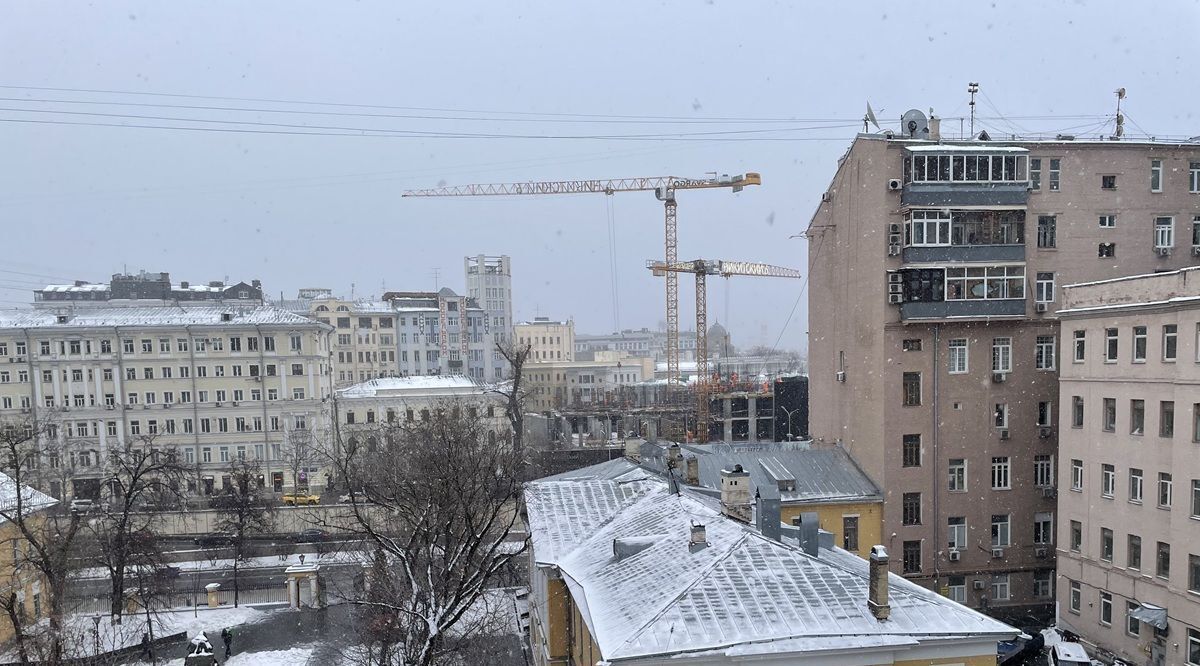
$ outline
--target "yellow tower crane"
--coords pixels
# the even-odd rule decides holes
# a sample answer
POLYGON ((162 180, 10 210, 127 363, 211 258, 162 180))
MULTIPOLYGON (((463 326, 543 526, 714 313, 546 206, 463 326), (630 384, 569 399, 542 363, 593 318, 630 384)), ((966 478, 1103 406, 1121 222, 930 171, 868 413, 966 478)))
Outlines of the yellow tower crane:
POLYGON ((670 263, 651 260, 647 262, 647 266, 655 276, 669 277, 681 273, 693 273, 695 278, 696 332, 696 412, 697 424, 695 436, 697 441, 703 443, 708 441, 709 423, 710 378, 708 373, 707 348, 707 295, 706 276, 719 275, 727 278, 735 275, 765 277, 801 278, 800 271, 761 263, 719 260, 698 260, 670 263))
MULTIPOLYGON (((739 193, 745 186, 762 184, 760 173, 748 172, 738 176, 720 175, 697 179, 666 176, 601 180, 537 181, 515 183, 477 184, 408 190, 402 194, 406 197, 452 197, 538 195, 592 193, 611 195, 618 192, 653 191, 665 208, 665 265, 675 265, 677 261, 677 210, 675 190, 726 188, 739 193)), ((679 381, 678 274, 673 271, 667 271, 666 276, 666 304, 668 385, 679 381)))

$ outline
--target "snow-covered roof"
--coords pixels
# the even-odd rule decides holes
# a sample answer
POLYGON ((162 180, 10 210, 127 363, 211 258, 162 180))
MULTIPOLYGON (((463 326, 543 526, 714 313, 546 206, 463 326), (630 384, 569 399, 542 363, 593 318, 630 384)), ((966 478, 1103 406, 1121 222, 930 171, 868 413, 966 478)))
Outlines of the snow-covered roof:
POLYGON ((73 309, 65 305, 62 309, 67 319, 65 323, 59 323, 56 309, 0 312, 0 328, 39 328, 44 327, 69 328, 109 327, 170 327, 216 325, 224 326, 239 325, 291 325, 299 327, 323 326, 313 320, 271 305, 180 305, 92 307, 73 309), (222 317, 232 315, 228 322, 222 317))
POLYGON ((415 375, 400 377, 384 377, 370 380, 339 390, 340 397, 351 398, 361 398, 395 396, 399 397, 436 394, 449 394, 456 395, 481 393, 485 389, 482 385, 463 375, 415 375))
POLYGON ((109 284, 87 284, 77 285, 73 284, 59 285, 51 284, 44 287, 41 291, 48 292, 101 292, 109 290, 109 284))
MULTIPOLYGON (((18 498, 18 487, 19 487, 23 513, 27 515, 35 511, 58 504, 58 500, 27 485, 18 485, 14 479, 4 473, 0 473, 0 512, 15 516, 18 498)), ((0 516, 0 524, 8 522, 7 518, 0 516)))
POLYGON ((604 659, 719 657, 925 645, 948 639, 1002 640, 1014 637, 1018 631, 893 574, 889 576, 890 619, 878 621, 868 609, 868 562, 840 549, 821 550, 817 558, 789 545, 766 538, 749 527, 722 516, 712 503, 687 494, 670 494, 665 482, 649 480, 625 481, 538 481, 527 484, 525 494, 536 562, 558 569, 604 659), (696 522, 705 525, 706 546, 690 550, 689 533, 696 522), (615 539, 636 539, 639 549, 619 557, 614 554, 615 539))
POLYGON ((966 145, 960 144, 934 144, 912 145, 905 146, 905 149, 911 152, 948 153, 956 152, 977 154, 978 153, 1025 153, 1029 152, 1027 148, 1015 146, 992 145, 985 142, 966 145))

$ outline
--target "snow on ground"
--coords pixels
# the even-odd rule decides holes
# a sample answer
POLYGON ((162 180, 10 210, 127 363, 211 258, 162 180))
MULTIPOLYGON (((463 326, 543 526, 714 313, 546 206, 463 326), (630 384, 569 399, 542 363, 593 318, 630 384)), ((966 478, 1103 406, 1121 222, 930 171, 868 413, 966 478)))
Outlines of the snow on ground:
MULTIPOLYGON (((272 611, 248 607, 224 607, 216 609, 197 608, 158 613, 154 628, 155 638, 185 631, 189 640, 202 631, 212 631, 214 627, 237 627, 265 620, 272 611)), ((126 615, 121 625, 113 625, 103 616, 98 624, 94 622, 93 615, 72 615, 67 620, 67 631, 78 638, 73 642, 79 649, 71 651, 79 655, 93 652, 97 641, 103 651, 110 651, 139 643, 146 628, 144 615, 126 615)), ((220 643, 220 635, 209 637, 211 643, 220 643)))
MULTIPOLYGON (((309 552, 290 554, 281 559, 277 556, 267 556, 248 558, 239 565, 239 570, 299 565, 301 554, 305 557, 305 564, 351 564, 363 561, 363 553, 359 551, 350 551, 322 554, 313 551, 309 552)), ((222 558, 213 560, 205 559, 170 563, 170 566, 176 567, 183 573, 189 573, 225 570, 233 570, 233 558, 222 558)), ((79 570, 78 577, 82 579, 108 579, 108 570, 102 567, 95 567, 79 570)))
POLYGON ((257 652, 244 654, 233 654, 228 660, 224 662, 225 666, 299 666, 307 663, 314 653, 314 646, 300 646, 286 650, 257 652))

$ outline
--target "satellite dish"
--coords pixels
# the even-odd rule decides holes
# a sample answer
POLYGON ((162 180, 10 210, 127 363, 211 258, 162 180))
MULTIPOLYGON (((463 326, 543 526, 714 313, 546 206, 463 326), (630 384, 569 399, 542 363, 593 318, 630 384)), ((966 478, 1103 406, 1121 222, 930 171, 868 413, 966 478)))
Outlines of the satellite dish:
POLYGON ((926 139, 929 135, 928 120, 926 115, 918 109, 911 109, 904 113, 901 119, 901 130, 904 135, 909 138, 926 139))
POLYGON ((878 131, 880 128, 876 116, 868 101, 866 111, 865 120, 875 127, 878 131))

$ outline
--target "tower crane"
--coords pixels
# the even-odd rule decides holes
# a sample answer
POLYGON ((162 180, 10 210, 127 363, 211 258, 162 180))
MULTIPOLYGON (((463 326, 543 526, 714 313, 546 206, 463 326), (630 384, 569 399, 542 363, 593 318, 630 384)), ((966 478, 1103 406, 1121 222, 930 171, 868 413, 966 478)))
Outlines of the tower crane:
MULTIPOLYGON (((611 195, 618 192, 653 191, 657 199, 663 202, 665 211, 665 265, 675 265, 677 261, 677 207, 675 194, 677 190, 727 188, 736 193, 748 185, 761 185, 760 173, 748 172, 737 176, 722 175, 696 179, 667 176, 600 180, 534 181, 515 183, 477 184, 408 190, 403 193, 403 197, 455 197, 533 195, 596 193, 611 195)), ((666 271, 666 305, 668 386, 679 380, 678 275, 676 271, 666 271)))
POLYGON ((696 374, 697 380, 696 393, 697 441, 702 443, 708 440, 709 404, 709 381, 707 355, 707 321, 706 276, 717 275, 728 278, 734 275, 764 277, 801 278, 801 273, 797 270, 760 263, 719 260, 698 260, 679 262, 663 262, 651 260, 646 262, 653 275, 667 277, 681 273, 691 273, 695 276, 696 332, 696 374))

